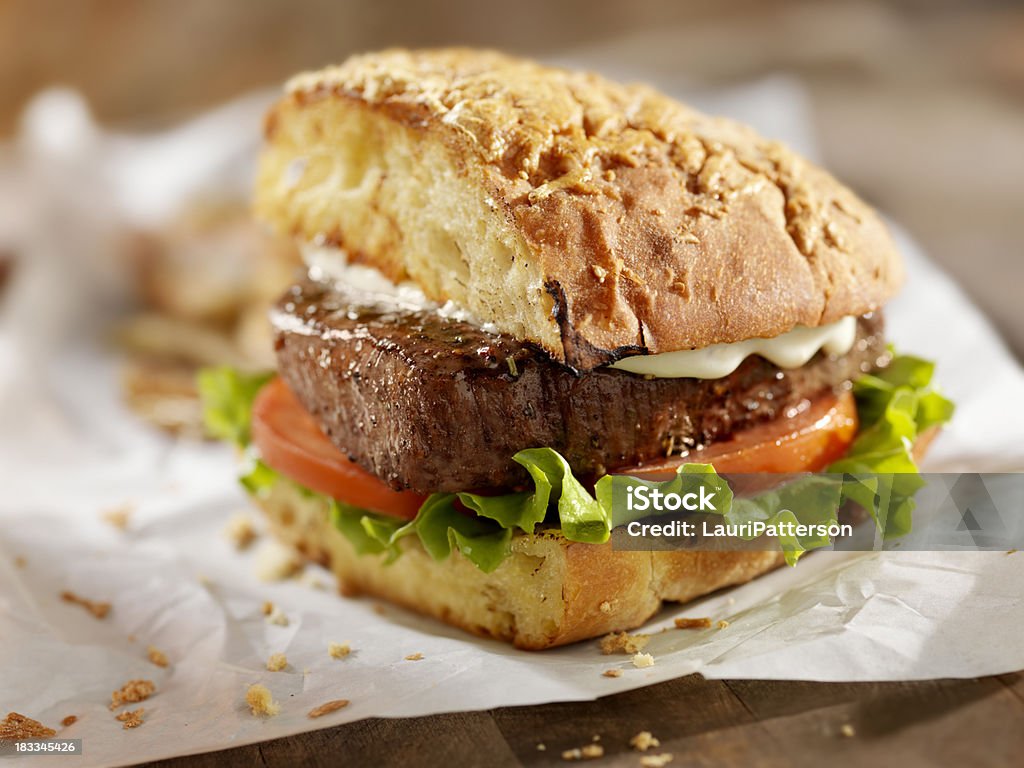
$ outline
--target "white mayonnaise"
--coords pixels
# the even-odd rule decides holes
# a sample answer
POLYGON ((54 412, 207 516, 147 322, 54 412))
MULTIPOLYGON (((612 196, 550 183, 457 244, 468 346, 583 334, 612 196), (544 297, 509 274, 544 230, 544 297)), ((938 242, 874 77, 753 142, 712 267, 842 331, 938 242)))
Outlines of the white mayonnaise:
POLYGON ((849 353, 856 339, 857 322, 855 317, 846 317, 829 325, 813 328, 800 326, 775 338, 756 338, 734 343, 713 345, 702 349, 686 350, 650 355, 631 356, 614 363, 611 367, 637 374, 662 378, 691 378, 710 379, 721 378, 733 372, 750 355, 760 355, 781 368, 797 368, 805 364, 820 350, 836 355, 849 353))
POLYGON ((411 281, 394 283, 375 267, 348 263, 346 252, 342 248, 305 243, 300 245, 300 251, 312 279, 341 285, 358 291, 377 303, 391 304, 405 309, 434 311, 442 317, 461 322, 470 322, 487 331, 496 332, 494 324, 478 322, 470 312, 449 301, 441 305, 430 300, 418 285, 411 281))

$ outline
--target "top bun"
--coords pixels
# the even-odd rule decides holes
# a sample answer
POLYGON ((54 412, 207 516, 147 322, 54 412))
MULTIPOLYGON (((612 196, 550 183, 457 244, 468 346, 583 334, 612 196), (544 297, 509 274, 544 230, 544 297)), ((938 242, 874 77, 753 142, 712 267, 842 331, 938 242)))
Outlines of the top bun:
POLYGON ((282 231, 317 244, 341 246, 350 261, 374 266, 394 281, 413 280, 436 302, 453 301, 480 322, 539 345, 570 366, 584 371, 631 354, 659 353, 779 335, 798 325, 817 326, 875 310, 894 294, 902 279, 902 263, 878 214, 826 172, 739 123, 705 115, 642 85, 620 85, 589 73, 565 71, 487 51, 444 49, 420 51, 394 50, 352 57, 343 65, 296 77, 268 117, 256 197, 257 214, 282 231))

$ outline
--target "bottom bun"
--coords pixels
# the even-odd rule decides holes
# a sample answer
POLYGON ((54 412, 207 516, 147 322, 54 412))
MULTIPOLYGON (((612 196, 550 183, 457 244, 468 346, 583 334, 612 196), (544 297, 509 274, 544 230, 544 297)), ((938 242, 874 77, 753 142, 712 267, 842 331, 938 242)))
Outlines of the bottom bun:
POLYGON ((478 635, 500 638, 524 649, 539 650, 640 626, 658 611, 664 601, 686 602, 722 588, 745 583, 781 565, 785 561, 779 551, 614 551, 609 543, 598 545, 569 542, 556 529, 513 536, 510 555, 493 573, 484 573, 456 551, 444 561, 432 560, 414 536, 401 539, 402 553, 393 563, 385 564, 383 555, 358 555, 347 538, 330 523, 326 500, 305 494, 290 482, 280 481, 258 502, 268 516, 273 534, 307 558, 331 569, 337 577, 341 594, 348 596, 365 594, 388 600, 478 635))

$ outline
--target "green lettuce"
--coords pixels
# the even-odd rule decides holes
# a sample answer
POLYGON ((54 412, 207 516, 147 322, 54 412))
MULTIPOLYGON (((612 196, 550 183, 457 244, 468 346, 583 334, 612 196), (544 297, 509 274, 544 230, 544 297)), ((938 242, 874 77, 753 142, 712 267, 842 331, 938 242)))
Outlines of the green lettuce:
POLYGON ((203 369, 198 373, 197 382, 205 427, 210 436, 244 448, 249 445, 252 408, 253 402, 259 390, 273 377, 272 373, 247 374, 226 366, 203 369))
MULTIPOLYGON (((819 475, 810 475, 752 498, 734 498, 728 483, 708 464, 683 464, 669 481, 655 482, 623 475, 606 475, 595 484, 593 495, 573 474, 567 460, 550 447, 522 450, 512 458, 529 473, 533 489, 495 496, 468 493, 430 495, 413 520, 407 522, 325 498, 334 526, 353 543, 357 553, 383 555, 388 563, 400 555, 400 539, 414 535, 433 559, 444 560, 455 549, 486 573, 496 569, 507 556, 514 531, 533 533, 540 523, 557 526, 569 541, 600 543, 609 540, 612 528, 641 517, 613 505, 627 486, 643 485, 666 494, 697 492, 701 486, 715 493, 716 508, 726 524, 791 522, 810 525, 835 523, 842 504, 853 501, 869 512, 886 539, 909 532, 916 492, 923 484, 911 451, 922 431, 950 420, 954 405, 931 387, 934 364, 911 356, 894 356, 888 368, 857 380, 854 389, 861 429, 846 455, 819 475)), ((248 448, 252 401, 270 375, 244 375, 225 367, 201 372, 199 382, 206 424, 211 435, 248 448)), ((288 481, 251 454, 241 484, 253 495, 265 494, 277 482, 288 481)), ((804 552, 830 544, 826 536, 787 537, 778 542, 788 562, 793 565, 804 552)))

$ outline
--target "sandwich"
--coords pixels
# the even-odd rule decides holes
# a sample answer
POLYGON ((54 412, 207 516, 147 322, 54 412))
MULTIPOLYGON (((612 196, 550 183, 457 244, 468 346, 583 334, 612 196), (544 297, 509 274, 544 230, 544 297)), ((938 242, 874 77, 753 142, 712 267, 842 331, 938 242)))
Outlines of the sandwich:
MULTIPOLYGON (((200 380, 208 429, 244 451, 243 481, 279 539, 335 572, 343 595, 371 595, 521 648, 542 649, 640 626, 668 602, 683 602, 763 575, 828 540, 789 538, 772 547, 627 551, 608 542, 621 517, 612 491, 623 478, 651 487, 732 473, 888 473, 895 520, 908 512, 917 455, 953 407, 931 388, 932 364, 893 351, 884 340, 883 307, 904 280, 901 260, 879 215, 827 173, 741 124, 700 113, 643 85, 624 85, 487 51, 442 49, 373 53, 292 80, 266 119, 254 204, 258 219, 298 242, 308 269, 272 309, 277 372, 253 377, 224 368, 204 371, 200 380)), ((841 503, 858 500, 878 513, 879 488, 865 484, 813 513, 833 520, 841 503)), ((765 502, 759 508, 767 518, 785 513, 765 502)))

